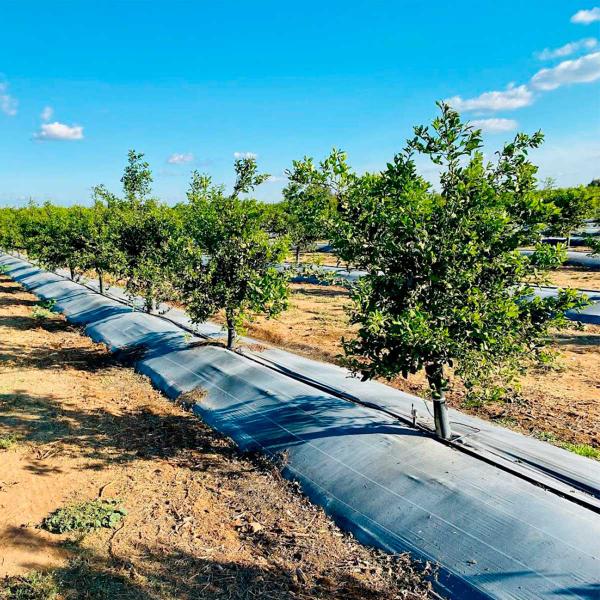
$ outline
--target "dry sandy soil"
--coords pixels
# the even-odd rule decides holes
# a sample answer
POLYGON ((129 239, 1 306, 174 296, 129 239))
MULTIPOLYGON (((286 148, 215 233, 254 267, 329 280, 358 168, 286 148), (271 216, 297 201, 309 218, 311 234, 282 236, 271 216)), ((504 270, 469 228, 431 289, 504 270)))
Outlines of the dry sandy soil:
MULTIPOLYGON (((463 395, 459 385, 449 395, 450 403, 464 410, 526 433, 546 437, 551 441, 590 445, 600 449, 600 326, 587 325, 582 331, 568 330, 554 335, 553 346, 560 353, 553 369, 530 373, 521 379, 522 390, 517 402, 505 403, 493 403, 478 407, 467 408, 462 405, 463 395)), ((350 303, 346 289, 306 284, 296 284, 292 286, 291 308, 276 319, 270 320, 259 318, 247 329, 249 335, 319 360, 337 362, 341 351, 340 338, 351 334, 345 309, 350 303)), ((406 380, 400 377, 392 382, 393 386, 418 395, 428 393, 423 377, 413 376, 406 380)))
POLYGON ((407 556, 391 557, 363 547, 337 529, 327 517, 300 494, 296 486, 283 480, 277 467, 255 456, 241 455, 230 441, 217 435, 194 416, 162 397, 143 376, 115 363, 103 346, 95 344, 58 316, 35 318, 32 313, 36 298, 5 278, 0 276, 0 435, 17 434, 17 443, 0 454, 0 597, 7 593, 1 577, 22 575, 33 570, 48 570, 60 583, 61 598, 151 599, 166 598, 426 598, 428 588, 407 556), (53 535, 39 528, 40 521, 56 508, 100 496, 120 499, 128 512, 121 527, 83 535, 53 535))
POLYGON ((566 266, 550 273, 548 279, 550 284, 561 287, 570 287, 582 289, 600 290, 600 271, 589 270, 581 267, 570 267, 566 266))

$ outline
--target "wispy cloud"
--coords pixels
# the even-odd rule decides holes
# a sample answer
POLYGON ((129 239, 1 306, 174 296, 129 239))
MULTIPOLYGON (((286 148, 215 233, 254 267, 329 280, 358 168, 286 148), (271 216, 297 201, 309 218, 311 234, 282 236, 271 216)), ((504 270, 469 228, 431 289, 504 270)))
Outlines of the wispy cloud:
POLYGON ((511 83, 505 90, 485 92, 476 97, 464 99, 460 96, 453 96, 445 101, 458 111, 486 111, 509 110, 517 109, 531 105, 534 99, 533 94, 526 85, 515 86, 511 83))
POLYGON ((489 133, 495 133, 512 131, 517 128, 518 124, 517 120, 502 118, 488 118, 486 119, 472 120, 470 123, 476 128, 489 133))
POLYGON ((17 113, 18 101, 8 93, 8 84, 0 82, 0 110, 9 116, 15 116, 17 113))
POLYGON ((598 42, 596 38, 591 37, 568 43, 558 48, 552 49, 546 48, 542 51, 535 54, 536 57, 541 60, 549 60, 555 58, 564 58, 582 50, 588 51, 593 49, 597 46, 598 42))
POLYGON ((251 152, 234 152, 233 156, 234 156, 235 159, 250 158, 256 159, 259 156, 255 153, 251 152))
POLYGON ((588 10, 584 9, 577 12, 570 18, 571 22, 575 24, 579 24, 588 25, 592 23, 600 20, 600 7, 595 7, 588 10))
POLYGON ((34 134, 34 139, 41 141, 74 141, 83 139, 83 126, 70 126, 57 121, 52 123, 46 123, 42 124, 39 131, 34 134))
POLYGON ((44 121, 49 121, 52 117, 54 113, 54 112, 53 108, 49 106, 45 106, 40 115, 40 118, 44 121))
POLYGON ((277 183, 287 181, 288 178, 284 176, 278 175, 270 175, 267 180, 267 182, 272 183, 277 183))
POLYGON ((167 160, 167 164, 183 164, 191 162, 194 158, 193 153, 173 153, 167 160))
POLYGON ((563 61, 555 67, 542 69, 535 74, 531 80, 531 85, 536 89, 544 91, 553 90, 564 85, 579 83, 589 83, 600 79, 600 52, 595 52, 574 60, 563 61))

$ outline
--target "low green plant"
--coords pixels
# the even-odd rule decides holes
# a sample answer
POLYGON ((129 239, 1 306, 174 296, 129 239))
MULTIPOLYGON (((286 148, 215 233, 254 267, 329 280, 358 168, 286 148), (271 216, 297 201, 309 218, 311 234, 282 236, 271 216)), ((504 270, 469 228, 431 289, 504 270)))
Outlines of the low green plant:
POLYGON ((586 243, 591 249, 589 256, 596 256, 600 255, 600 237, 596 237, 588 236, 586 239, 586 243))
POLYGON ((581 456, 591 458, 600 461, 600 449, 594 447, 587 444, 580 444, 562 443, 561 446, 562 447, 581 456))
POLYGON ((54 316, 52 311, 40 306, 35 306, 32 310, 32 315, 35 319, 40 320, 50 318, 54 316))
POLYGON ((17 437, 15 434, 9 433, 10 434, 0 435, 0 450, 8 450, 17 443, 17 437))
POLYGON ((97 499, 92 501, 88 501, 56 510, 42 521, 42 527, 48 531, 59 534, 72 531, 88 532, 100 528, 114 528, 123 518, 128 513, 116 499, 105 500, 97 499))
POLYGON ((566 246, 560 243, 554 246, 549 244, 540 243, 536 245, 535 250, 529 258, 530 264, 535 267, 544 270, 551 270, 556 269, 562 265, 567 259, 567 253, 566 246))
POLYGON ((42 573, 38 571, 34 571, 26 575, 7 578, 0 585, 0 600, 53 600, 58 597, 59 591, 58 585, 54 576, 52 573, 42 573))
POLYGON ((534 438, 535 436, 539 440, 558 445, 559 442, 555 434, 548 432, 542 431, 534 433, 534 438))
POLYGON ((37 305, 45 309, 49 310, 53 310, 56 304, 56 299, 50 298, 51 299, 46 299, 38 301, 37 305))
POLYGON ((535 434, 536 438, 547 442, 582 456, 600 461, 600 449, 599 449, 587 444, 575 444, 568 442, 564 442, 558 439, 555 434, 542 431, 535 434))
POLYGON ((56 304, 56 299, 47 299, 38 301, 32 310, 32 316, 36 319, 41 320, 53 317, 53 310, 56 304))

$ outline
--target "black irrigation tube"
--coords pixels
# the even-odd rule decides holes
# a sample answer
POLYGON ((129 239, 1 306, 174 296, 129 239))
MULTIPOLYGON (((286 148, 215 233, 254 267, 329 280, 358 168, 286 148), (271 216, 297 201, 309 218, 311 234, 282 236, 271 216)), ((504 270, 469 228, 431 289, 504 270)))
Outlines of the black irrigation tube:
MULTIPOLYGON (((541 481, 534 476, 515 466, 518 462, 513 462, 489 450, 485 452, 465 445, 456 440, 447 440, 440 438, 434 434, 433 430, 405 416, 370 402, 361 400, 350 394, 343 392, 286 368, 272 361, 249 355, 239 350, 223 348, 241 357, 304 384, 343 400, 383 413, 396 419, 406 425, 417 430, 436 441, 465 454, 528 482, 556 495, 594 512, 600 515, 600 502, 593 497, 589 498, 573 494, 541 481)), ((51 271, 57 276, 67 281, 76 283, 97 294, 118 302, 139 312, 143 312, 132 303, 107 293, 102 294, 96 289, 86 283, 76 282, 64 275, 51 271)), ((211 340, 210 336, 203 334, 164 315, 152 313, 145 313, 164 320, 189 333, 207 340, 211 340)), ((29 260, 7 253, 34 266, 29 260)), ((582 490, 583 495, 588 493, 582 490)))

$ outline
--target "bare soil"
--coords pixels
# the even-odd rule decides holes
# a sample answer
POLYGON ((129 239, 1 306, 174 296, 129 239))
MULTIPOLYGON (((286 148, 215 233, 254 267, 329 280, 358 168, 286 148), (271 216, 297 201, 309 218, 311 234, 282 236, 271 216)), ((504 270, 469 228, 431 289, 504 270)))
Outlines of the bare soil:
POLYGON ((573 267, 565 266, 549 273, 548 280, 549 284, 560 287, 568 287, 580 289, 600 290, 600 271, 589 270, 584 267, 573 267))
POLYGON ((249 598, 428 598, 428 586, 407 555, 392 557, 362 546, 341 531, 316 507, 306 500, 295 485, 282 479, 279 468, 259 457, 240 454, 229 440, 222 438, 179 405, 169 402, 154 389, 147 379, 116 363, 103 346, 93 343, 59 316, 37 319, 32 314, 35 298, 4 277, 0 277, 0 434, 17 434, 19 439, 12 448, 0 451, 0 578, 42 569, 60 574, 62 598, 249 598), (119 499, 129 512, 121 527, 83 535, 53 535, 39 528, 40 521, 56 508, 100 496, 119 499))

